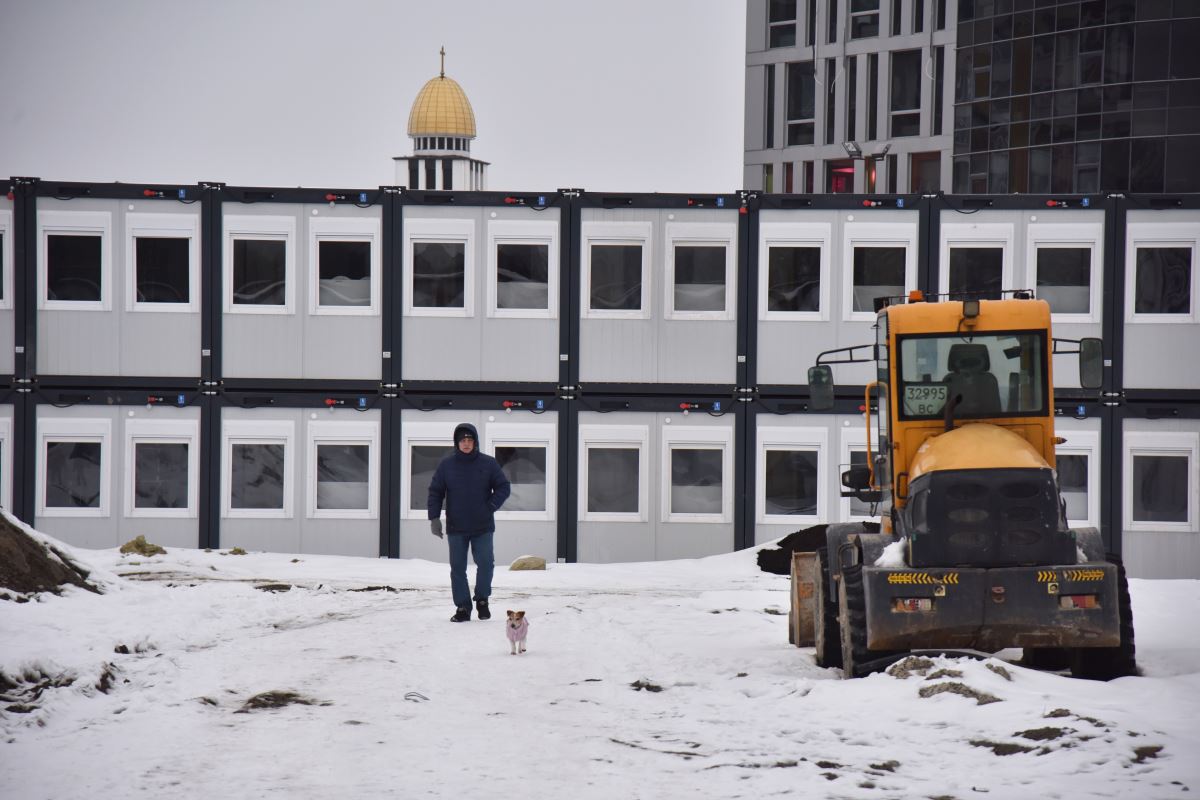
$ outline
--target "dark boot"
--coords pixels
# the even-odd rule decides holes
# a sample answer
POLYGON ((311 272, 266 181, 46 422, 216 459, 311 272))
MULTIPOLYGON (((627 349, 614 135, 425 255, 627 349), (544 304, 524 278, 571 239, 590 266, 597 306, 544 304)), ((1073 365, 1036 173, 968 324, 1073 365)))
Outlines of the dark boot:
POLYGON ((484 600, 477 600, 475 604, 479 620, 487 620, 491 618, 488 602, 485 598, 484 600))
POLYGON ((471 610, 469 606, 465 607, 458 607, 455 614, 451 618, 451 622, 460 622, 469 621, 471 618, 471 610))

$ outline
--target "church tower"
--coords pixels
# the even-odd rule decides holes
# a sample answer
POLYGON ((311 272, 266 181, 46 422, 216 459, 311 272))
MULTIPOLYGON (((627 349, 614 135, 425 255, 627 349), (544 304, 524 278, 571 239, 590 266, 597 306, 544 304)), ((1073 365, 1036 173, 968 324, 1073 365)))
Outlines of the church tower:
POLYGON ((458 83, 444 74, 445 49, 440 49, 441 65, 440 75, 428 81, 417 95, 409 115, 408 134, 414 143, 412 156, 396 157, 396 183, 415 190, 482 190, 486 188, 486 170, 489 163, 471 158, 470 147, 476 133, 474 113, 464 91, 458 83))

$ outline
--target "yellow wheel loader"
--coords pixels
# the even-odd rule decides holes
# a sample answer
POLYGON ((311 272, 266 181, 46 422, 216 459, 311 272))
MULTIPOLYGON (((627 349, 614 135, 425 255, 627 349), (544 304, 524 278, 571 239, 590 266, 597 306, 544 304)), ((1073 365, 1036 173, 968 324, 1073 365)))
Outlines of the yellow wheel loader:
POLYGON ((808 375, 813 410, 834 408, 832 364, 875 361, 878 378, 866 386, 867 463, 841 473, 842 495, 877 505, 881 523, 828 525, 825 547, 816 551, 810 608, 817 663, 856 677, 884 667, 906 651, 924 650, 993 652, 1022 647, 1026 665, 1071 671, 1077 676, 1104 680, 1136 673, 1134 639, 1127 579, 1118 558, 1108 557, 1096 528, 1069 529, 1056 472, 1054 417, 1052 355, 1078 353, 1081 387, 1098 390, 1102 380, 1102 347, 1099 339, 1053 340, 1049 304, 1019 290, 994 299, 972 298, 927 301, 919 292, 878 305, 875 343, 821 353, 808 375), (877 449, 872 453, 872 416, 876 418, 877 449))

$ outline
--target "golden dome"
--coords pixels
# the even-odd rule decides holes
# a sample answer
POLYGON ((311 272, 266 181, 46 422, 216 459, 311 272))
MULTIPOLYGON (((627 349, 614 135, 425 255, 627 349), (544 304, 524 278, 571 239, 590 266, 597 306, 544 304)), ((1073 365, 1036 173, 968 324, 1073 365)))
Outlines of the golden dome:
POLYGON ((476 129, 473 110, 461 86, 455 80, 445 77, 444 73, 427 82, 418 94, 411 110, 408 125, 408 136, 427 136, 431 135, 476 137, 476 129))

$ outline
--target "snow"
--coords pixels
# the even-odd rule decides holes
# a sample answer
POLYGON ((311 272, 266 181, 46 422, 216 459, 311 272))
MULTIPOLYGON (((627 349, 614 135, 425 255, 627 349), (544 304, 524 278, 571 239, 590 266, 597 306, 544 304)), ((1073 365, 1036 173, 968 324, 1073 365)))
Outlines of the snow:
POLYGON ((434 562, 174 549, 152 558, 54 544, 105 580, 103 596, 73 588, 26 603, 0 602, 0 669, 8 679, 75 678, 44 690, 26 714, 0 708, 0 797, 418 797, 645 798, 802 796, 820 798, 1187 798, 1200 788, 1200 581, 1131 581, 1141 676, 1098 684, 999 661, 936 656, 931 669, 902 678, 882 673, 852 681, 814 665, 812 648, 795 648, 787 642, 788 579, 759 571, 753 550, 695 560, 630 564, 550 564, 546 571, 496 571, 492 620, 453 625, 447 566, 434 562), (508 608, 525 610, 531 622, 526 655, 511 656, 502 618, 508 608), (267 691, 292 691, 311 703, 239 712, 250 698, 267 691), (951 691, 921 697, 921 688, 955 683, 1001 700, 987 704, 951 691), (264 584, 289 584, 288 592, 257 589, 264 584), (95 688, 106 673, 112 677, 107 694, 95 688), (1014 743, 1030 750, 997 755, 1014 743), (940 668, 962 672, 931 678, 940 668))

